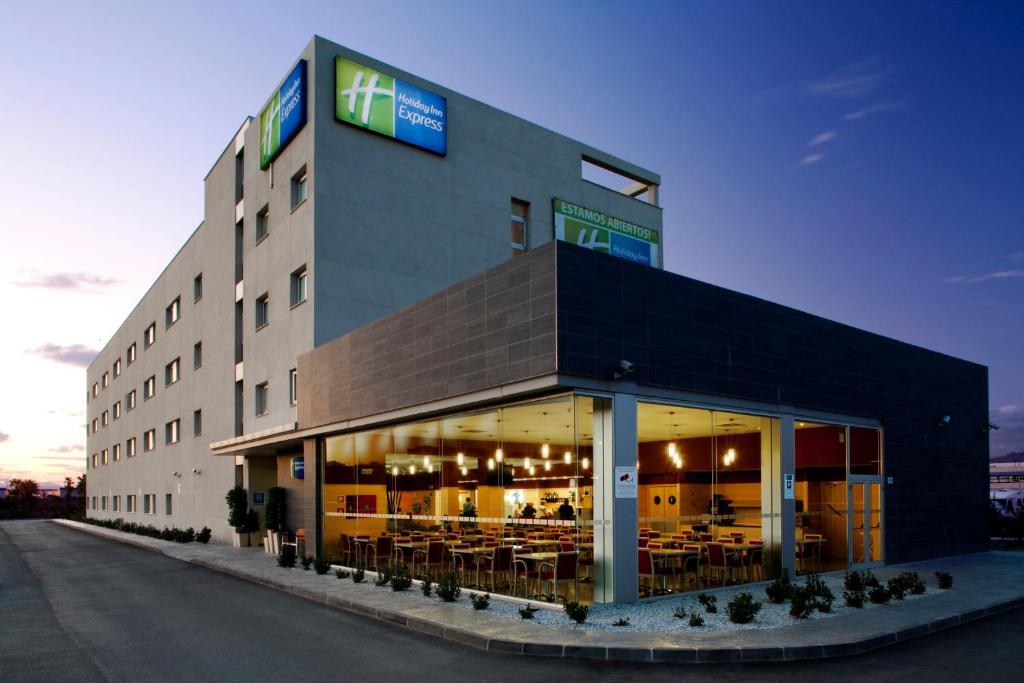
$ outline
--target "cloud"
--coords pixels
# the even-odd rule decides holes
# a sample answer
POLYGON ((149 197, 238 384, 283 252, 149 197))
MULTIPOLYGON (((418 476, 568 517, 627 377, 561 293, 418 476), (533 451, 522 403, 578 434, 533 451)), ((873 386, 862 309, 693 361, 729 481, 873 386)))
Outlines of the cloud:
POLYGON ((0 432, 0 443, 6 442, 6 441, 10 440, 10 434, 4 432, 0 432))
POLYGON ((878 59, 872 59, 850 65, 836 71, 820 80, 810 82, 806 87, 809 92, 816 95, 848 99, 865 98, 880 87, 888 75, 888 70, 881 67, 878 59))
POLYGON ((1018 405, 1013 404, 1002 406, 996 409, 995 414, 999 416, 1006 416, 1015 415, 1019 413, 1024 413, 1024 408, 1018 405))
POLYGON ((835 131, 828 131, 817 134, 806 146, 811 147, 820 145, 835 139, 839 134, 835 131))
POLYGON ((37 274, 26 280, 14 283, 19 286, 63 290, 78 290, 95 287, 100 288, 120 284, 119 280, 103 277, 96 274, 85 272, 65 272, 61 273, 37 274))
POLYGON ((990 442, 990 453, 994 456, 999 456, 1014 452, 1024 451, 1024 405, 1013 404, 1002 406, 990 412, 992 421, 1000 425, 999 430, 989 432, 990 442))
POLYGON ((843 115, 843 119, 847 121, 854 121, 862 119, 873 114, 889 111, 893 111, 901 109, 906 105, 898 102, 878 102, 855 111, 849 112, 843 115))
POLYGON ((990 280, 1000 279, 1019 278, 1024 277, 1024 270, 1007 270, 1005 271, 997 271, 977 276, 956 276, 945 279, 947 283, 973 283, 982 282, 990 280))
POLYGON ((54 448, 48 449, 52 452, 59 453, 70 453, 78 451, 84 451, 85 449, 84 445, 80 444, 76 444, 72 445, 64 445, 54 448))
POLYGON ((47 343, 29 352, 46 359, 78 367, 87 367, 97 355, 98 351, 82 344, 76 344, 65 346, 51 343, 47 343))
POLYGON ((799 164, 801 166, 814 164, 824 159, 825 155, 817 153, 805 155, 800 161, 799 164))
POLYGON ((1024 260, 1024 252, 1018 252, 1009 255, 1009 259, 1013 261, 1024 260))

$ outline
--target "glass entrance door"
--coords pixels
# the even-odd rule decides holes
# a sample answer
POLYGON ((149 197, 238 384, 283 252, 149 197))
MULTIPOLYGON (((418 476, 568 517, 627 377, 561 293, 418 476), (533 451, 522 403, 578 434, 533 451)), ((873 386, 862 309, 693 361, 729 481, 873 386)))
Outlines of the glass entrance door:
POLYGON ((881 565, 883 560, 882 545, 882 482, 880 476, 851 475, 849 483, 849 531, 848 536, 850 545, 848 553, 851 568, 856 569, 875 567, 881 565))

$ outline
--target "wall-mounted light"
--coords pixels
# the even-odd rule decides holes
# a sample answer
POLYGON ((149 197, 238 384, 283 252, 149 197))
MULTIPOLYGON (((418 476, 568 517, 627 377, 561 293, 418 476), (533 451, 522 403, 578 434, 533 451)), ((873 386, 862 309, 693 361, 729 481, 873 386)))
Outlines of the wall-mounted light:
POLYGON ((193 475, 201 475, 201 470, 197 468, 193 468, 192 471, 193 475))
POLYGON ((172 473, 173 478, 174 477, 179 478, 182 476, 180 472, 176 471, 172 473))

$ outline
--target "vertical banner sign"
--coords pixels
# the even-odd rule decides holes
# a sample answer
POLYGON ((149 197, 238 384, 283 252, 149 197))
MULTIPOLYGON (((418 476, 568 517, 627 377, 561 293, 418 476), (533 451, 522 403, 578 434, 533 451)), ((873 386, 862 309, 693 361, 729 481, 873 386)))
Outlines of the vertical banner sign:
POLYGON ((296 479, 304 479, 304 456, 293 456, 291 459, 291 478, 296 479))
POLYGON ((260 168, 265 169, 306 123, 306 61, 300 59, 278 91, 260 113, 260 168))
POLYGON ((659 267, 658 256, 659 233, 649 228, 556 198, 554 204, 555 238, 561 240, 570 242, 598 252, 609 254, 641 264, 659 267))
POLYGON ((375 132, 443 156, 447 153, 447 119, 446 98, 391 76, 344 58, 336 56, 335 118, 339 121, 375 132))

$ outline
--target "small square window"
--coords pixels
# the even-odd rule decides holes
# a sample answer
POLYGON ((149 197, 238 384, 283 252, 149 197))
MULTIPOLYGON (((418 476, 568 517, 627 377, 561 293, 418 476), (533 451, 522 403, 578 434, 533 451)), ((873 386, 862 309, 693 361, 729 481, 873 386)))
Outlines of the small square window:
POLYGON ((126 445, 126 453, 127 457, 134 457, 137 452, 137 442, 135 437, 132 437, 127 440, 126 445))
POLYGON ((180 319, 181 312, 180 297, 176 297, 168 306, 165 311, 165 328, 168 328, 180 319))
POLYGON ((308 181, 306 167, 304 166, 291 178, 291 207, 293 211, 296 208, 307 199, 308 187, 308 181))
POLYGON ((120 358, 115 360, 113 367, 113 374, 115 379, 121 375, 122 367, 122 362, 120 358))
POLYGON ((291 274, 290 283, 290 305, 293 307, 305 301, 307 297, 307 271, 306 266, 302 266, 291 274))
POLYGON ((194 277, 193 288, 193 292, 194 302, 198 302, 202 298, 203 294, 203 276, 201 272, 194 277))
POLYGON ((259 416, 267 414, 269 407, 269 387, 267 382, 259 383, 255 388, 255 412, 256 416, 259 416))
POLYGON ((155 449, 155 429, 149 429, 144 434, 144 451, 151 451, 155 449))
POLYGON ((152 376, 146 380, 144 384, 144 400, 147 400, 151 398, 155 395, 155 376, 152 376))
POLYGON ((269 205, 265 205, 257 214, 256 221, 256 226, 255 239, 257 243, 263 240, 269 233, 269 205))
POLYGON ((527 248, 529 209, 529 203, 524 201, 513 198, 511 202, 510 229, 510 240, 512 255, 516 256, 525 252, 527 248))
POLYGON ((127 350, 127 362, 130 366, 136 359, 136 353, 137 347, 136 343, 132 343, 127 350))
POLYGON ((154 322, 149 325, 146 329, 144 333, 144 347, 147 348, 155 343, 156 335, 156 327, 154 322))
POLYGON ((176 382, 180 379, 180 358, 176 358, 165 366, 165 385, 170 385, 176 382))
POLYGON ((199 369, 202 365, 202 341, 194 343, 193 354, 193 365, 194 369, 199 369))
POLYGON ((202 432, 202 410, 195 410, 193 416, 193 432, 194 436, 199 436, 202 432))
POLYGON ((169 445, 178 443, 180 440, 180 419, 175 419, 165 424, 165 444, 169 445))
POLYGON ((297 402, 297 370, 292 368, 289 372, 289 401, 290 405, 295 405, 297 402))
POLYGON ((257 298, 255 304, 255 326, 257 330, 265 326, 269 323, 269 297, 268 293, 265 293, 257 298))

